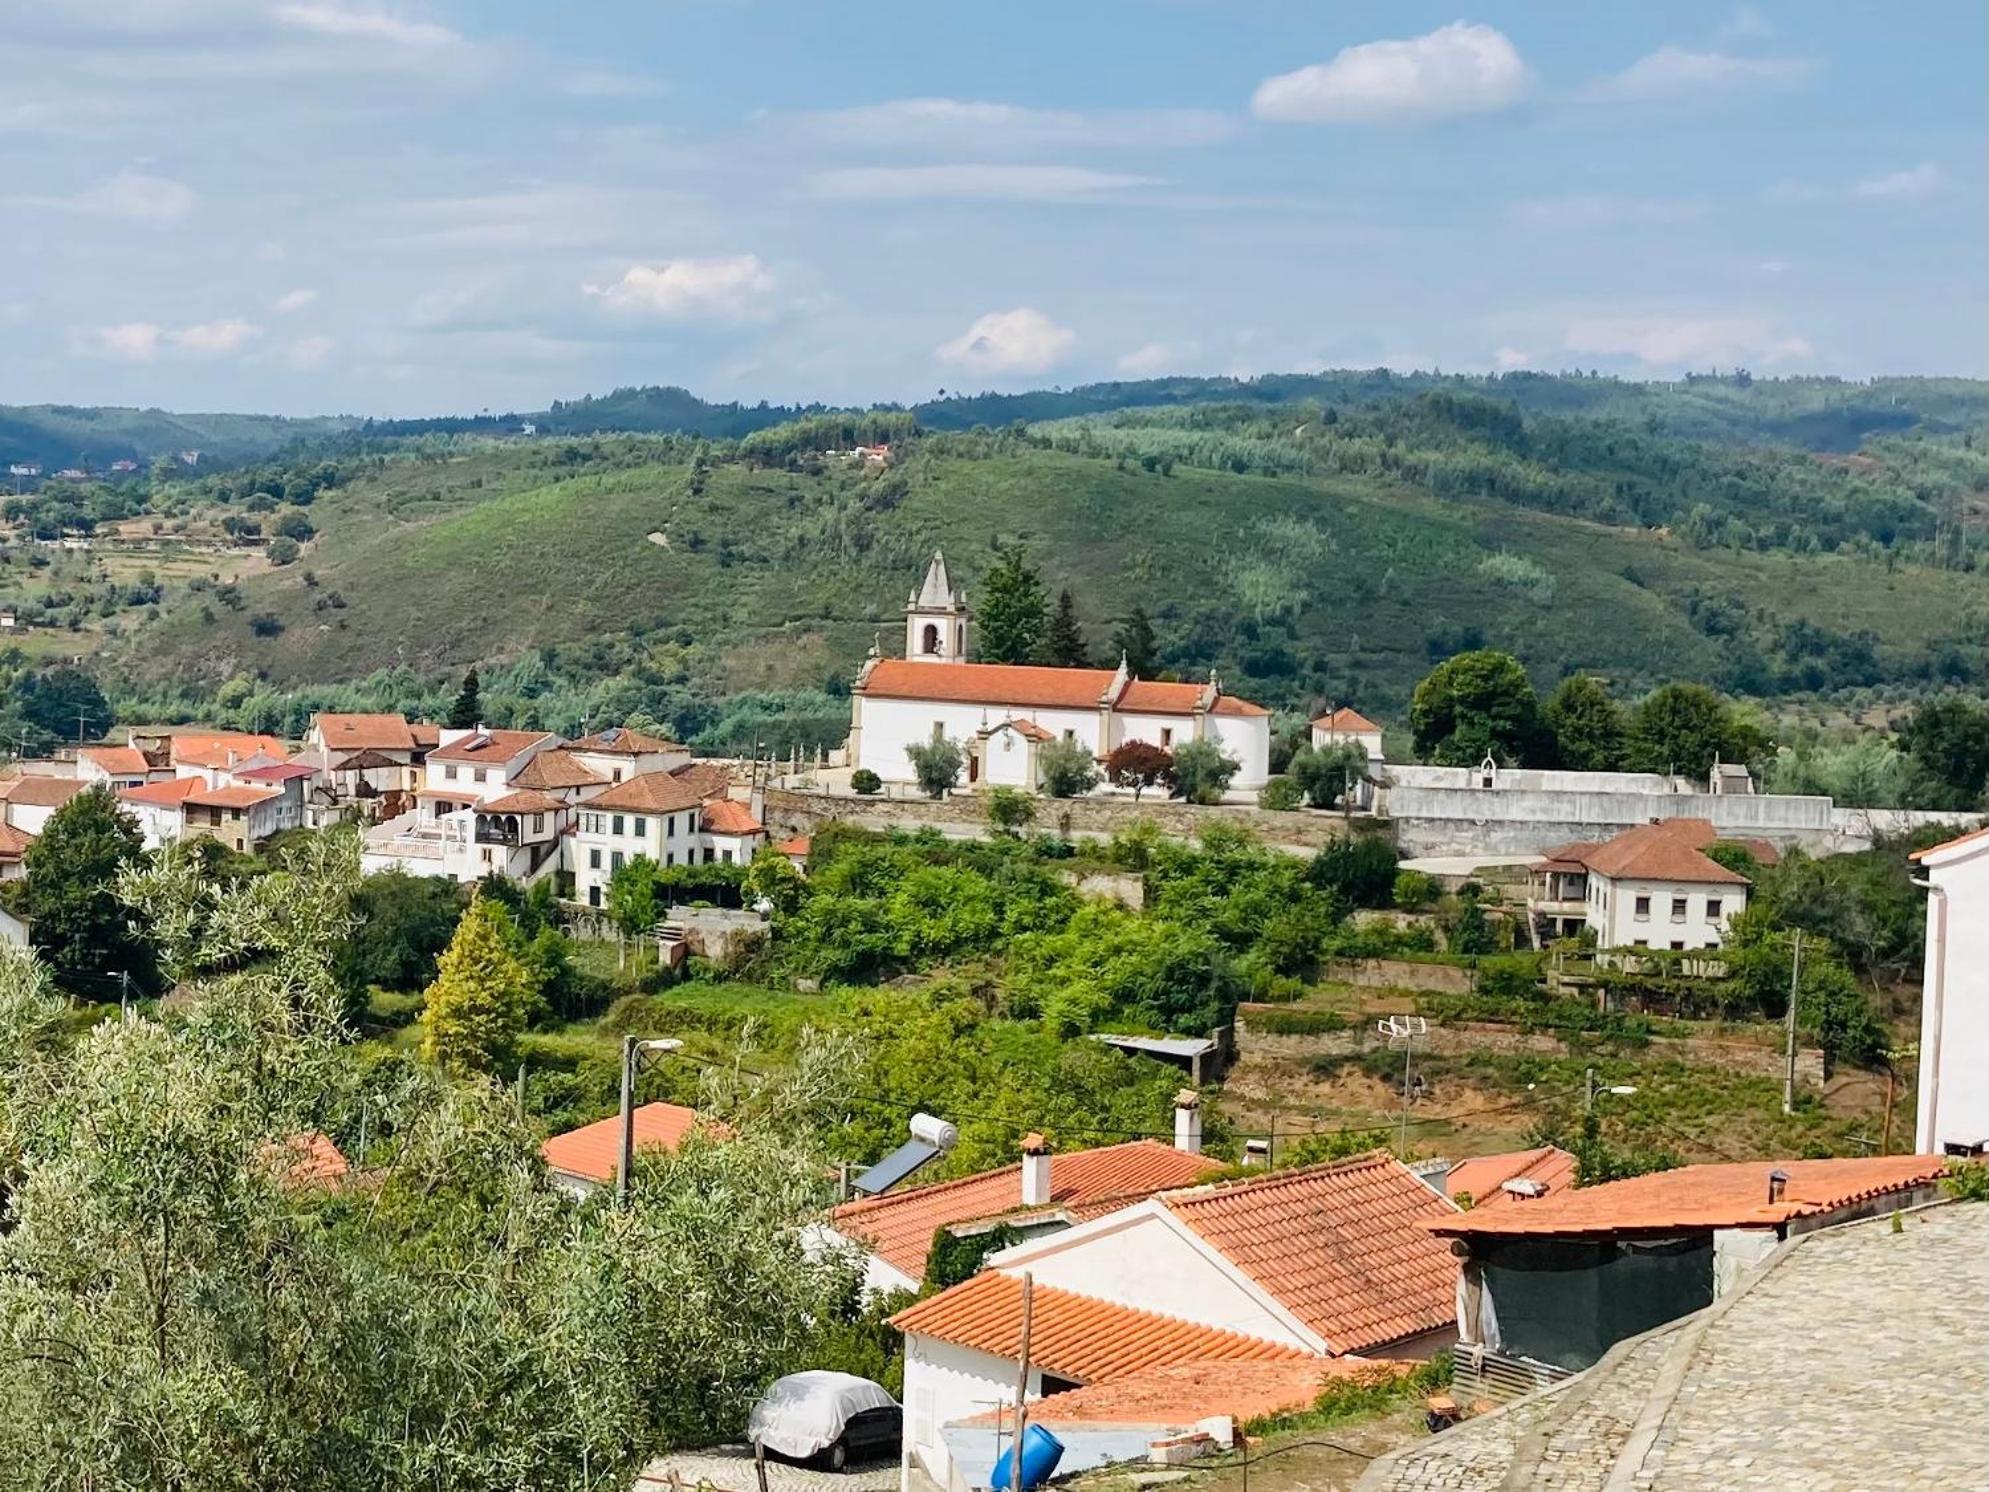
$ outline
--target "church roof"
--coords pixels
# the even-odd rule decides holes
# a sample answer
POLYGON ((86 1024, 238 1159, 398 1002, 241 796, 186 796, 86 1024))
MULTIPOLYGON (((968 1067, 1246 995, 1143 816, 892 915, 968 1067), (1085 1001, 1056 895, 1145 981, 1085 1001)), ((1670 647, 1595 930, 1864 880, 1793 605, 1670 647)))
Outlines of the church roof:
MULTIPOLYGON (((1096 709, 1106 702, 1121 678, 1115 671, 1103 669, 878 659, 870 667, 861 687, 866 696, 1001 706, 1011 709, 1096 709)), ((1124 684, 1114 704, 1117 709, 1140 714, 1190 715, 1202 707, 1219 714, 1253 715, 1266 713, 1261 706, 1217 693, 1211 705, 1203 703, 1212 686, 1193 683, 1133 680, 1124 684)))
POLYGON ((911 598, 911 608, 919 610, 950 610, 962 605, 963 601, 952 585, 942 551, 935 550, 921 587, 911 598))

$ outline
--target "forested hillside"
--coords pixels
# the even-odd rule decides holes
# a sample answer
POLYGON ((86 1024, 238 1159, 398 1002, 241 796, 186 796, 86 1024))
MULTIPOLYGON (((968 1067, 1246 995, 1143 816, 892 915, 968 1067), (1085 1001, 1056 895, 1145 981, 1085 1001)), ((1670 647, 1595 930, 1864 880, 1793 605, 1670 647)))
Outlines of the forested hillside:
POLYGON ((208 463, 253 460, 298 441, 325 437, 356 422, 340 417, 290 418, 250 414, 184 413, 105 406, 0 406, 0 463, 37 464, 50 471, 71 466, 99 470, 120 459, 149 464, 157 458, 197 450, 208 463))
MULTIPOLYGON (((1195 404, 968 432, 930 432, 923 414, 817 415, 724 443, 671 436, 340 438, 334 463, 316 453, 235 474, 154 488, 151 524, 260 526, 259 512, 307 538, 301 550, 212 586, 189 583, 120 625, 102 657, 131 712, 184 713, 253 701, 273 725, 315 702, 430 709, 447 676, 477 663, 493 715, 556 728, 639 712, 713 750, 835 741, 846 723, 846 683, 874 638, 896 648, 903 600, 930 549, 942 545, 972 596, 1000 545, 1023 547, 1054 594, 1066 587, 1096 657, 1135 604, 1153 621, 1158 669, 1205 676, 1282 709, 1340 700, 1397 719, 1415 682, 1437 658, 1483 644, 1515 651, 1543 685, 1587 669, 1630 691, 1682 677, 1761 697, 1853 691, 1900 696, 1984 680, 1989 608, 1983 574, 1989 459, 1975 433, 1878 436, 1847 455, 1679 438, 1651 420, 1555 413, 1446 387, 1387 402, 1195 404), (835 454, 877 440, 894 445, 888 468, 835 454)), ((1957 417, 1978 386, 1938 384, 1906 417, 1931 428, 1957 417)), ((1811 405, 1803 384, 1762 396, 1784 419, 1811 405)), ((1721 384, 1706 405, 1746 404, 1763 388, 1721 384)), ((1681 420, 1700 406, 1687 388, 1667 407, 1681 420)))

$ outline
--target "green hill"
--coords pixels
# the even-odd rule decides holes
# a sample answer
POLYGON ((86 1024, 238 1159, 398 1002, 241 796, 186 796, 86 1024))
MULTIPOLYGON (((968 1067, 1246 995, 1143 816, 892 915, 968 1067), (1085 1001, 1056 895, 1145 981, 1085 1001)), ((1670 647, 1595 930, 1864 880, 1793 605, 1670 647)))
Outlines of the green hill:
POLYGON ((583 713, 644 711, 711 746, 783 738, 771 717, 807 714, 802 739, 839 734, 839 689, 875 637, 896 648, 902 602, 929 550, 942 545, 971 593, 997 542, 1024 542, 1053 589, 1067 585, 1101 654, 1113 622, 1137 602, 1155 617, 1164 667, 1220 671, 1230 688, 1296 710, 1331 698, 1394 716, 1433 659, 1481 642, 1515 650, 1545 686, 1572 669, 1596 670, 1630 691, 1685 677, 1756 695, 1864 687, 1904 691, 1983 677, 1986 594, 1978 517, 1989 466, 1971 439, 1885 439, 1850 460, 1684 441, 1642 423, 1574 416, 1524 417, 1510 406, 1443 392, 1326 420, 1253 406, 1199 407, 1052 423, 1022 433, 938 434, 898 442, 901 460, 884 474, 819 455, 850 440, 835 418, 767 432, 737 448, 631 436, 521 441, 428 438, 351 465, 359 474, 318 495, 309 512, 318 532, 296 564, 250 575, 221 592, 168 598, 158 621, 131 628, 104 658, 131 698, 162 709, 223 685, 296 713, 328 685, 389 671, 358 697, 403 702, 474 661, 494 713, 571 729, 583 713), (745 690, 773 695, 728 711, 720 702, 745 690))
POLYGON ((183 413, 109 406, 0 406, 0 462, 40 464, 49 471, 73 465, 99 470, 120 459, 148 464, 159 456, 197 449, 208 462, 230 463, 258 459, 299 441, 319 439, 355 425, 356 421, 334 416, 301 418, 229 413, 183 413))

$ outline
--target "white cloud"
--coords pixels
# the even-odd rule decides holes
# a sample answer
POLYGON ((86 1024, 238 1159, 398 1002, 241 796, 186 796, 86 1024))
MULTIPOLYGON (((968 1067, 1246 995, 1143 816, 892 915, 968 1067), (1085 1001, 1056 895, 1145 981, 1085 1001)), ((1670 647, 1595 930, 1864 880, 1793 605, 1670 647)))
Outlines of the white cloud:
POLYGON ((1429 119, 1502 110, 1518 102, 1530 87, 1531 73, 1507 36, 1493 28, 1459 21, 1415 38, 1372 42, 1343 49, 1333 59, 1265 80, 1254 93, 1251 110, 1259 118, 1281 122, 1318 123, 1379 120, 1429 119))
POLYGON ((237 351, 248 342, 261 335, 262 328, 244 320, 231 318, 193 325, 169 332, 165 335, 174 347, 194 355, 215 356, 237 351))
POLYGON ((1076 146, 1103 148, 1157 148, 1211 144, 1236 134, 1237 122, 1229 116, 1212 110, 1184 109, 1082 111, 1042 109, 994 102, 920 96, 794 116, 792 126, 809 137, 833 144, 865 148, 930 150, 968 147, 978 151, 1019 151, 1076 146))
POLYGON ((438 24, 404 19, 383 11, 355 9, 328 3, 277 4, 270 15, 283 26, 326 37, 403 47, 432 47, 453 45, 463 40, 460 33, 438 24))
POLYGON ((164 334, 160 325, 143 322, 130 322, 96 328, 76 334, 71 340, 76 350, 118 361, 137 363, 152 361, 158 354, 164 334))
POLYGON ((271 310, 278 314, 289 314, 305 308, 317 299, 318 293, 315 289, 305 288, 298 288, 287 292, 279 297, 272 303, 271 310))
POLYGON ((1134 378, 1153 377, 1182 370, 1184 364, 1198 350, 1191 344, 1183 346, 1156 341, 1147 343, 1120 356, 1116 361, 1117 370, 1134 378))
POLYGON ((195 206, 196 194, 181 181, 127 169, 67 199, 63 204, 79 211, 142 222, 163 223, 184 219, 195 206))
POLYGON ((1653 103, 1700 99, 1750 91, 1785 88, 1802 83, 1818 72, 1818 64, 1812 59, 1784 57, 1750 57, 1718 52, 1693 50, 1667 45, 1638 59, 1621 72, 1590 85, 1585 94, 1598 102, 1653 103))
POLYGON ((600 297, 612 310, 673 320, 751 320, 770 314, 778 287, 776 279, 755 254, 729 257, 673 260, 630 266, 616 283, 581 286, 585 294, 600 297))
POLYGON ((1494 362, 1499 371, 1515 371, 1529 366, 1532 360, 1530 355, 1522 350, 1508 346, 1501 346, 1494 352, 1494 362))
POLYGON ((301 371, 314 369, 323 365, 334 348, 334 339, 327 336, 312 336, 294 340, 284 353, 289 367, 301 371))
POLYGON ((1815 349, 1806 338, 1777 331, 1765 319, 1754 317, 1631 317, 1588 318, 1569 326, 1564 342, 1566 349, 1579 354, 1631 358, 1651 368, 1677 368, 1746 363, 1769 365, 1813 357, 1815 349))
POLYGON ((1626 225, 1659 225, 1688 221, 1705 216, 1706 204, 1688 200, 1643 199, 1604 195, 1572 195, 1523 201, 1514 205, 1511 216, 1519 226, 1547 232, 1576 231, 1626 225))
POLYGON ((1946 175, 1938 165, 1924 163, 1915 167, 1860 180, 1854 188, 1855 195, 1862 198, 1921 199, 1937 194, 1947 185, 1946 175))
POLYGON ((941 345, 934 353, 940 360, 972 372, 989 374, 1040 373, 1048 370, 1065 357, 1077 341, 1075 333, 1034 308, 1020 307, 982 315, 959 337, 941 345))
POLYGON ((959 164, 906 167, 872 167, 831 170, 816 174, 809 183, 811 194, 824 199, 854 201, 895 201, 933 199, 1032 201, 1080 201, 1132 188, 1159 184, 1154 178, 1075 167, 1038 165, 959 164))

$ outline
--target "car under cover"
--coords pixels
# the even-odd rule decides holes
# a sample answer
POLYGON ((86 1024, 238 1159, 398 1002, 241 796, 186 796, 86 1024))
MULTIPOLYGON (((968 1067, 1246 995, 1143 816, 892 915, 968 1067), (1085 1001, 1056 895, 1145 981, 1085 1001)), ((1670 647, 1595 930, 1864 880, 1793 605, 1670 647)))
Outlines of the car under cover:
POLYGON ((752 1408, 748 1428, 749 1437, 769 1450, 798 1460, 813 1456, 834 1444, 852 1417, 867 1410, 897 1407, 897 1401, 877 1383, 851 1374, 827 1370, 811 1370, 778 1379, 752 1408))

